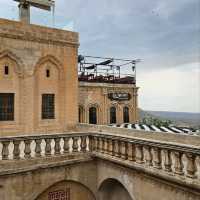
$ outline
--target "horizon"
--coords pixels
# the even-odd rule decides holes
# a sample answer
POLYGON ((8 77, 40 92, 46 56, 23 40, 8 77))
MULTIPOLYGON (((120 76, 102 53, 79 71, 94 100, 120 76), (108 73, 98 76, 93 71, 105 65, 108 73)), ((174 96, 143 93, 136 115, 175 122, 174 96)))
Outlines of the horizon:
MULTIPOLYGON (((55 19, 56 28, 61 28, 66 30, 77 31, 80 35, 80 46, 79 53, 86 55, 93 55, 109 57, 142 58, 142 62, 137 65, 137 85, 139 88, 139 106, 144 110, 195 113, 200 113, 200 61, 199 57, 200 53, 200 41, 199 37, 200 29, 200 25, 198 22, 200 15, 198 8, 200 5, 200 1, 196 0, 186 1, 188 0, 179 0, 175 1, 169 0, 154 1, 150 5, 147 0, 138 1, 124 0, 111 0, 109 3, 104 0, 100 2, 89 0, 85 2, 78 0, 72 1, 56 0, 55 19)), ((10 19, 17 19, 18 15, 18 10, 17 3, 11 0, 1 0, 0 17, 10 19)), ((53 26, 51 13, 42 11, 38 9, 32 8, 31 13, 32 18, 31 22, 38 25, 53 26)))

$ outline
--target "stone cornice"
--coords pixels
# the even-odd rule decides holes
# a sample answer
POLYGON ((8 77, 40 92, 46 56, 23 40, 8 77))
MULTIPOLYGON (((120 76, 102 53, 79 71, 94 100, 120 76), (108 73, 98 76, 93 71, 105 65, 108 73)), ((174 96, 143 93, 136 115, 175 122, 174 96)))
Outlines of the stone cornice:
POLYGON ((79 38, 78 33, 52 28, 44 27, 36 25, 29 25, 14 21, 2 19, 0 19, 0 37, 15 39, 27 41, 32 41, 40 43, 49 44, 59 45, 64 46, 79 46, 79 38))

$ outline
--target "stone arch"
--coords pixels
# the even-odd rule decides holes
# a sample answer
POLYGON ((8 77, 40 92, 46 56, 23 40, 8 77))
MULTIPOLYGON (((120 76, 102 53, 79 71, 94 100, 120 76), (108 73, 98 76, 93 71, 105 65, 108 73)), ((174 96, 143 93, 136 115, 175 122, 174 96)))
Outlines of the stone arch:
POLYGON ((108 178, 104 180, 100 183, 99 189, 98 187, 98 192, 97 197, 98 195, 98 200, 102 200, 106 199, 113 200, 122 200, 120 199, 127 200, 134 200, 132 196, 131 195, 128 190, 123 183, 115 178, 108 178))
POLYGON ((85 200, 96 200, 96 198, 92 191, 86 186, 83 184, 79 182, 72 180, 62 180, 51 185, 45 189, 40 194, 36 196, 34 200, 46 200, 50 196, 52 196, 56 194, 59 195, 59 194, 64 195, 70 199, 85 200))
POLYGON ((129 109, 129 123, 132 123, 134 120, 134 106, 130 104, 125 104, 124 107, 128 107, 129 109))
POLYGON ((55 67, 56 66, 60 73, 61 75, 63 71, 62 65, 63 65, 55 56, 51 55, 47 55, 39 59, 35 66, 34 70, 34 74, 35 74, 39 67, 48 62, 52 63, 55 67))
POLYGON ((109 125, 110 123, 110 109, 111 107, 115 107, 116 109, 116 122, 117 124, 120 120, 119 119, 120 111, 120 107, 118 103, 110 103, 109 105, 108 103, 107 112, 107 121, 109 125))
POLYGON ((24 65, 21 59, 15 55, 15 54, 8 50, 6 50, 0 53, 0 60, 4 58, 8 58, 9 59, 13 62, 14 62, 16 66, 14 66, 14 71, 17 75, 18 73, 18 76, 22 76, 23 74, 24 69, 24 65))
POLYGON ((89 123, 89 110, 91 107, 95 107, 97 112, 97 124, 101 124, 101 120, 102 121, 100 113, 102 113, 101 110, 102 110, 99 104, 97 103, 92 103, 88 104, 86 108, 87 118, 87 123, 89 123))

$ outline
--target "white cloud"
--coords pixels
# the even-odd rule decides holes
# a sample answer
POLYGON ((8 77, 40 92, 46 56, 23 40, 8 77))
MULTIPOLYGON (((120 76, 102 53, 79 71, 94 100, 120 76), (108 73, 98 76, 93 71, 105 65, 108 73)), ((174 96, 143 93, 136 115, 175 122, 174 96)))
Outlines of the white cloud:
POLYGON ((177 68, 166 69, 155 71, 145 73, 144 71, 138 73, 138 79, 137 83, 140 88, 139 93, 139 103, 141 108, 149 110, 163 110, 183 112, 183 111, 188 112, 200 112, 200 63, 191 63, 186 65, 180 66, 175 67, 177 68))

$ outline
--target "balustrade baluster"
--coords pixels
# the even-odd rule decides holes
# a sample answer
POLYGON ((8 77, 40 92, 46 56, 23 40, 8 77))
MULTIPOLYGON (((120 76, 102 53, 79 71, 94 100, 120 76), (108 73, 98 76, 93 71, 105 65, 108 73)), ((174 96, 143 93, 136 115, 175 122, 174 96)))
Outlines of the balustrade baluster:
POLYGON ((171 167, 172 167, 171 152, 170 150, 164 150, 164 161, 165 171, 169 171, 168 172, 172 171, 171 167))
POLYGON ((110 137, 108 140, 108 154, 112 156, 113 150, 113 141, 110 137))
POLYGON ((86 136, 82 136, 81 139, 81 150, 82 152, 86 152, 86 146, 87 148, 86 141, 86 136))
POLYGON ((101 144, 100 140, 100 139, 101 138, 97 137, 97 152, 100 152, 100 144, 101 146, 100 142, 101 144))
POLYGON ((151 147, 150 146, 146 146, 144 147, 145 151, 145 159, 146 165, 151 166, 152 166, 152 158, 151 147))
POLYGON ((19 146, 21 142, 22 141, 17 140, 14 140, 13 143, 14 144, 13 157, 15 159, 20 159, 20 150, 19 146))
POLYGON ((109 148, 108 143, 108 138, 105 138, 104 141, 104 152, 105 154, 109 154, 109 151, 108 146, 109 148))
POLYGON ((35 147, 35 156, 37 157, 41 157, 41 144, 42 140, 40 139, 35 139, 36 146, 35 147))
POLYGON ((91 152, 93 152, 95 143, 94 142, 94 137, 92 136, 86 136, 86 150, 87 152, 87 147, 88 145, 88 150, 91 152), (87 138, 89 142, 89 144, 87 144, 87 143, 87 138))
POLYGON ((142 145, 138 144, 134 145, 136 146, 136 162, 140 164, 144 162, 143 160, 144 156, 143 149, 142 145))
POLYGON ((24 140, 25 145, 24 154, 25 159, 27 159, 31 158, 31 147, 30 149, 31 140, 27 139, 28 140, 24 140))
POLYGON ((102 138, 100 137, 98 137, 98 152, 100 152, 101 154, 102 150, 102 138))
POLYGON ((128 142, 128 151, 127 149, 128 156, 128 160, 133 161, 135 160, 135 155, 134 144, 130 142, 128 142))
POLYGON ((161 163, 161 152, 160 148, 156 147, 153 147, 153 160, 154 166, 153 164, 154 168, 161 169, 162 168, 161 163))
POLYGON ((120 159, 121 155, 121 143, 119 139, 117 142, 117 147, 118 147, 117 151, 118 149, 117 157, 119 157, 120 159))
POLYGON ((2 160, 8 160, 9 158, 9 151, 8 146, 9 148, 10 141, 3 141, 2 144, 3 145, 2 152, 2 160))
POLYGON ((99 148, 100 146, 100 152, 103 153, 104 153, 104 141, 102 137, 98 138, 100 139, 99 144, 100 142, 99 148))
POLYGON ((58 155, 60 154, 61 146, 60 147, 60 142, 61 138, 58 137, 54 139, 55 143, 55 154, 58 155))
POLYGON ((98 151, 98 138, 95 136, 91 138, 93 138, 92 142, 93 140, 93 151, 98 151))
POLYGON ((45 149, 45 155, 47 156, 51 156, 51 139, 50 138, 46 138, 45 141, 46 144, 45 149))
POLYGON ((94 138, 91 136, 86 136, 86 152, 88 149, 91 153, 93 151, 94 145, 94 138), (88 140, 88 144, 87 142, 88 140))
POLYGON ((114 139, 114 154, 116 157, 120 157, 120 154, 119 143, 118 139, 114 139))
POLYGON ((187 171, 186 176, 192 178, 196 177, 195 176, 195 173, 197 169, 196 165, 195 164, 195 159, 196 159, 195 155, 191 153, 187 153, 186 156, 187 160, 187 164, 186 171, 187 171))
POLYGON ((183 170, 182 155, 183 155, 182 152, 174 152, 175 159, 175 163, 174 167, 175 169, 175 173, 181 175, 183 174, 183 170))
POLYGON ((123 141, 121 141, 121 158, 126 160, 128 156, 127 155, 127 142, 123 141))
POLYGON ((69 137, 65 137, 63 138, 64 140, 64 148, 63 146, 64 150, 64 153, 69 153, 69 142, 70 138, 69 137))
POLYGON ((72 137, 73 142, 72 149, 73 147, 72 151, 74 152, 78 152, 78 137, 72 137))
POLYGON ((116 140, 112 139, 112 156, 115 156, 115 141, 116 140))

